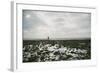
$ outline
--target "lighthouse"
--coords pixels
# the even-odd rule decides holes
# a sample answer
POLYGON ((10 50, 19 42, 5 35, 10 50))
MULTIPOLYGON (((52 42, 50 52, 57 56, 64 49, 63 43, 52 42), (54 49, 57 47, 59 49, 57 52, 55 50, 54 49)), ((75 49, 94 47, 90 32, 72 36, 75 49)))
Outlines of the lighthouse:
POLYGON ((50 40, 49 35, 47 39, 50 40))

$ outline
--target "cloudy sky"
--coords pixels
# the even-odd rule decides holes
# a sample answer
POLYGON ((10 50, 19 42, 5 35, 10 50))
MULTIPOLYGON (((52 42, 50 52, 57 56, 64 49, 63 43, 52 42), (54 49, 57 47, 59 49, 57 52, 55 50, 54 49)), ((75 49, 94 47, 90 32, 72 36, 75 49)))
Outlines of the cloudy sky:
POLYGON ((70 12, 60 12, 44 11, 37 11, 27 10, 23 10, 23 39, 47 39, 48 35, 51 39, 75 39, 86 38, 90 38, 91 34, 91 14, 89 13, 80 13, 72 12, 74 13, 70 12))

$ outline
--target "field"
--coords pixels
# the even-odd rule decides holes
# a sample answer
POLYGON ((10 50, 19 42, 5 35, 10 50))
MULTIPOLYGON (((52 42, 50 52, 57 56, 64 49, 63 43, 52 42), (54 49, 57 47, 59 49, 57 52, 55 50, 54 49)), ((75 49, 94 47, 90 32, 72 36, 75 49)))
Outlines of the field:
POLYGON ((63 61, 78 60, 84 60, 91 59, 91 40, 89 39, 82 39, 80 40, 23 40, 23 61, 24 63, 31 62, 43 62, 58 61, 63 61))

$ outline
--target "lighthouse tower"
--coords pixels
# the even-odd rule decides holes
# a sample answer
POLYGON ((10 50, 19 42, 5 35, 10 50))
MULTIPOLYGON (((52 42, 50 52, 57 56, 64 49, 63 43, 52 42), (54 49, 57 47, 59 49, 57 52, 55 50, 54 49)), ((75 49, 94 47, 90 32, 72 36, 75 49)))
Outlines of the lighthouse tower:
POLYGON ((47 39, 50 40, 49 35, 47 39))

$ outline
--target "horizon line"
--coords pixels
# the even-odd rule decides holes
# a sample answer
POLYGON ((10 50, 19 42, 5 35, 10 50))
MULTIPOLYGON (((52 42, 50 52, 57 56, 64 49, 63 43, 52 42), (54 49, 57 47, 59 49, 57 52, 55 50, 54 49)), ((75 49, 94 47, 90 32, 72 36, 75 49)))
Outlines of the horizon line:
POLYGON ((92 39, 90 38, 66 38, 68 39, 62 38, 64 39, 60 38, 55 38, 57 39, 53 38, 55 39, 49 39, 41 38, 37 39, 39 38, 35 39, 22 39, 25 40, 81 40, 92 39))

